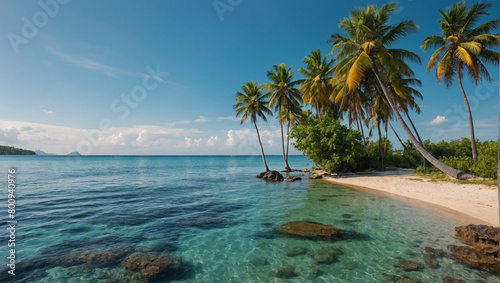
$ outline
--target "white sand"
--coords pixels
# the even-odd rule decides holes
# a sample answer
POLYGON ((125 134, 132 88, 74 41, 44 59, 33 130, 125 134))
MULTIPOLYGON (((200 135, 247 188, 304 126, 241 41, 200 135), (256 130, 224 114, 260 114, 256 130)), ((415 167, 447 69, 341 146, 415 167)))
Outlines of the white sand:
POLYGON ((499 226, 499 212, 497 188, 495 186, 491 186, 472 184, 458 184, 447 181, 443 182, 429 182, 420 176, 414 175, 412 170, 401 170, 381 172, 374 172, 344 176, 323 176, 324 180, 354 188, 368 190, 372 189, 377 191, 391 194, 406 198, 406 200, 419 203, 419 204, 447 215, 453 217, 475 224, 483 224, 499 226), (413 178, 423 179, 425 181, 409 180, 413 178))

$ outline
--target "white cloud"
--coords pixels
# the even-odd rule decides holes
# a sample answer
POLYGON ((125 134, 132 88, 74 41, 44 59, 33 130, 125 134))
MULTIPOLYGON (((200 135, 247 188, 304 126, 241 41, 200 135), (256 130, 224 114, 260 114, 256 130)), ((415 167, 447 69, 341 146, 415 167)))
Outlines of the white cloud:
POLYGON ((212 136, 207 140, 206 144, 211 147, 219 144, 220 141, 219 140, 218 136, 212 136))
POLYGON ((217 117, 218 120, 227 120, 238 121, 238 122, 241 120, 233 116, 226 116, 224 117, 217 117))
POLYGON ((445 123, 448 121, 444 116, 438 116, 440 115, 436 116, 436 118, 435 118, 430 122, 428 123, 431 125, 437 125, 445 123))
POLYGON ((42 112, 44 112, 44 113, 49 115, 54 113, 52 112, 54 111, 48 110, 43 109, 42 112))
POLYGON ((205 117, 200 115, 194 122, 200 123, 204 123, 210 121, 205 117))

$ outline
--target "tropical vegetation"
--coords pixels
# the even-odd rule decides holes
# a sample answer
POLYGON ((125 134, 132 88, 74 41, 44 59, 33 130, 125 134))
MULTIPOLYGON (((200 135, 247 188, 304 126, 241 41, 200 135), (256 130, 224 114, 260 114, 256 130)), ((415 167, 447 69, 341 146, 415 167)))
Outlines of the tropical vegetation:
MULTIPOLYGON (((319 49, 313 50, 303 60, 304 66, 296 72, 304 78, 295 79, 293 70, 282 62, 266 73, 268 81, 262 85, 259 94, 261 104, 267 103, 268 111, 262 110, 261 115, 275 115, 280 125, 282 153, 286 171, 292 170, 288 163, 289 146, 292 138, 292 145, 324 170, 335 172, 355 171, 370 168, 384 169, 391 166, 413 168, 422 165, 419 170, 438 170, 456 179, 468 179, 477 175, 495 179, 498 154, 492 153, 498 142, 480 142, 475 139, 471 114, 468 105, 471 139, 434 143, 422 140, 409 114, 422 112, 417 102, 425 96, 417 88, 422 86, 422 82, 416 78, 412 66, 421 63, 420 57, 410 50, 402 49, 394 46, 408 35, 417 32, 418 26, 413 20, 405 20, 394 23, 391 18, 397 8, 396 4, 388 3, 381 6, 370 5, 352 10, 349 16, 339 21, 338 25, 342 33, 334 33, 325 41, 331 45, 331 53, 323 55, 319 49), (387 137, 389 129, 394 132, 402 148, 396 151, 387 137), (398 122, 407 135, 408 141, 400 136, 393 127, 394 121, 398 122)), ((487 15, 486 10, 492 5, 479 3, 468 6, 462 1, 443 11, 439 9, 442 36, 428 36, 420 46, 425 50, 438 47, 427 64, 427 71, 435 67, 438 82, 444 81, 448 87, 456 77, 467 106, 467 99, 461 82, 465 71, 476 84, 483 79, 492 81, 485 64, 498 65, 498 34, 491 33, 498 23, 498 18, 482 24, 478 23, 480 17, 487 15)), ((242 112, 243 103, 236 107, 238 117, 242 112)), ((242 99, 237 93, 237 104, 242 99)), ((257 133, 263 156, 262 143, 257 133)))
POLYGON ((10 146, 0 146, 0 155, 34 155, 36 154, 34 151, 23 149, 18 148, 10 146))

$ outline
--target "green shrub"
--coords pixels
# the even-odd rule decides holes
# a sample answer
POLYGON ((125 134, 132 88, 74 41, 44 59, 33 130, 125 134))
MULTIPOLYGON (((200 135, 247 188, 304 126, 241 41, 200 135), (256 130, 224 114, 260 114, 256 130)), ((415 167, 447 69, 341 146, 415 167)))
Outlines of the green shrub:
POLYGON ((415 170, 415 174, 430 174, 431 170, 430 172, 429 168, 422 166, 418 166, 415 170))
POLYGON ((291 137, 296 140, 293 144, 295 148, 303 152, 307 158, 312 160, 324 170, 332 172, 341 172, 354 171, 364 169, 365 162, 364 149, 361 140, 361 132, 352 130, 343 125, 331 115, 325 115, 320 122, 310 111, 306 111, 297 125, 293 125, 290 134, 291 137))

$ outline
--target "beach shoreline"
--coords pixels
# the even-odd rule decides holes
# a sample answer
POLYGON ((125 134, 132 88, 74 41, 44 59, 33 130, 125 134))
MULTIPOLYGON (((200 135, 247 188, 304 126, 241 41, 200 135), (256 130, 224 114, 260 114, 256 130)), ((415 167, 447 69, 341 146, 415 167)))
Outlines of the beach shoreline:
POLYGON ((397 169, 399 170, 366 172, 356 174, 344 175, 324 175, 323 180, 333 184, 342 185, 356 189, 381 193, 394 197, 405 199, 405 200, 449 217, 455 218, 471 224, 483 224, 495 226, 499 226, 499 215, 497 187, 478 184, 457 184, 450 181, 438 182, 429 182, 414 174, 413 170, 405 169, 397 169))

